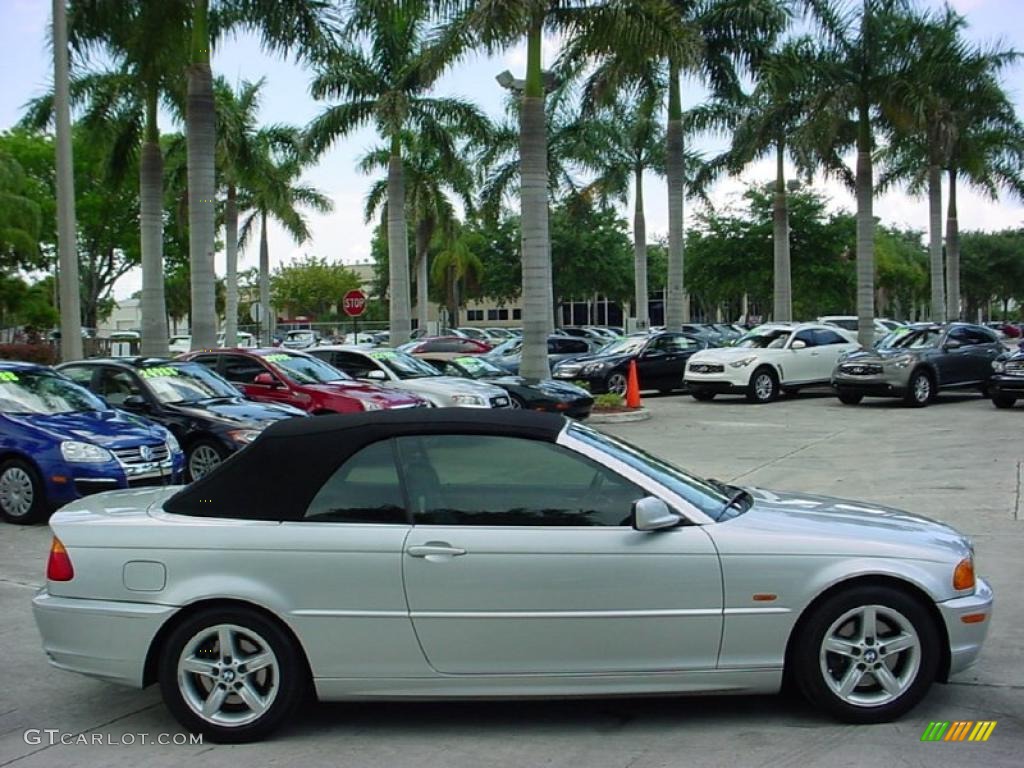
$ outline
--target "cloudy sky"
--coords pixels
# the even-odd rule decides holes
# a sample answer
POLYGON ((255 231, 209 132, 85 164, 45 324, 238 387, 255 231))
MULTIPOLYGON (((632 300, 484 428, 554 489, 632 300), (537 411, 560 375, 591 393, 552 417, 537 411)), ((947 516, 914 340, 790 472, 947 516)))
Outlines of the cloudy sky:
MULTIPOLYGON (((363 199, 372 180, 355 170, 356 159, 378 142, 369 128, 335 145, 307 175, 305 179, 330 195, 336 205, 333 214, 310 216, 313 239, 299 246, 271 224, 270 245, 272 267, 308 253, 350 263, 368 259, 372 228, 363 222, 363 199)), ((50 88, 52 69, 47 43, 51 4, 50 0, 0 0, 0 71, 4 75, 0 95, 0 131, 17 122, 25 102, 50 88)), ((266 77, 261 116, 265 122, 305 125, 325 107, 308 96, 309 73, 296 64, 265 55, 254 40, 246 36, 223 41, 214 53, 213 70, 233 83, 266 77)), ((463 61, 437 84, 438 93, 472 98, 495 119, 502 114, 504 93, 493 77, 506 68, 521 77, 525 69, 525 48, 519 45, 493 57, 478 56, 463 61)), ((1024 0, 952 0, 952 5, 969 19, 969 36, 982 43, 1000 42, 1024 51, 1024 0)), ((959 201, 963 229, 996 229, 1024 224, 1024 204, 1007 198, 995 203, 964 189, 959 201)), ((896 191, 876 199, 875 210, 884 223, 925 229, 927 219, 927 203, 896 191)), ((716 205, 728 204, 750 182, 768 181, 774 173, 771 159, 752 164, 740 178, 720 180, 710 196, 716 205)), ((648 234, 652 239, 667 233, 667 203, 664 182, 650 177, 645 184, 648 234)), ((1020 109, 1024 111, 1024 64, 1009 72, 1004 83, 1020 109)), ((852 196, 835 183, 818 180, 818 186, 826 189, 836 207, 854 208, 852 196)), ((127 275, 114 291, 119 298, 129 295, 141 285, 138 272, 127 275)), ((708 138, 694 142, 694 147, 711 155, 723 147, 723 139, 708 138)), ((687 83, 683 104, 693 105, 704 97, 699 83, 687 83)), ((242 254, 241 268, 253 267, 257 257, 255 244, 242 254)), ((924 5, 940 8, 943 0, 918 0, 924 5)), ((218 255, 217 272, 223 273, 223 254, 218 255)), ((556 53, 549 45, 547 60, 556 53)))

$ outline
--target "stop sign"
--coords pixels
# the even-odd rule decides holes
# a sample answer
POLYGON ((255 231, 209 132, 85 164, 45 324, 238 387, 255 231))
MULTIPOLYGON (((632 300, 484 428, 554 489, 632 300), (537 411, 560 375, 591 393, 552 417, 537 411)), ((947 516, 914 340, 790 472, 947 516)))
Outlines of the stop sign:
POLYGON ((348 317, 357 317, 365 313, 367 297, 363 291, 354 289, 347 292, 343 297, 342 306, 343 310, 348 317))

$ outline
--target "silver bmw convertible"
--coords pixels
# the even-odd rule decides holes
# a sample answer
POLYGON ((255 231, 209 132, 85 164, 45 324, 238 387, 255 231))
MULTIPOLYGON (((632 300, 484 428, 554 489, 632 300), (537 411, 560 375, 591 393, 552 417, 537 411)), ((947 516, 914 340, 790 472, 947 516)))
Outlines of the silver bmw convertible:
POLYGON ((817 707, 847 722, 864 723, 896 719, 920 701, 934 681, 944 681, 976 661, 991 619, 993 592, 975 573, 971 542, 948 525, 877 505, 732 486, 694 476, 644 451, 559 416, 518 411, 441 409, 382 412, 279 422, 207 476, 185 488, 127 490, 86 497, 55 513, 46 587, 33 600, 46 654, 55 666, 132 686, 159 684, 167 706, 185 727, 220 742, 261 739, 282 724, 310 689, 322 700, 484 698, 776 692, 789 680, 817 707))

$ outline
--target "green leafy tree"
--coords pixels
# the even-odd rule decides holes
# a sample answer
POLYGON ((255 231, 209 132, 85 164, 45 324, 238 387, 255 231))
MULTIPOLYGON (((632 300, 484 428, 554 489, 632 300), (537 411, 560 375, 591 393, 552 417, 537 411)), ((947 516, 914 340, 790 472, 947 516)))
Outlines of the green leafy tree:
POLYGON ((359 278, 354 272, 340 264, 333 264, 322 258, 309 256, 275 270, 271 280, 271 286, 274 306, 286 309, 292 314, 310 315, 319 318, 337 314, 339 305, 346 292, 360 286, 359 278))
POLYGON ((31 196, 30 184, 24 170, 18 161, 6 153, 0 151, 0 260, 0 268, 6 269, 38 266, 40 257, 39 240, 42 231, 41 208, 31 196))

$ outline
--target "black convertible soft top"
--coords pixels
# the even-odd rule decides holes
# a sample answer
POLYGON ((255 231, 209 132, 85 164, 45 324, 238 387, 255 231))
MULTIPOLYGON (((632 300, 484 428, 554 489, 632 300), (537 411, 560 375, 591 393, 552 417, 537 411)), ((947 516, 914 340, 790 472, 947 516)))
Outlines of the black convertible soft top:
POLYGON ((425 409, 416 408, 343 415, 326 415, 305 419, 290 419, 273 423, 249 446, 231 457, 212 472, 178 492, 162 505, 167 512, 182 515, 270 520, 296 520, 302 518, 312 498, 335 470, 353 454, 371 443, 397 436, 439 434, 502 435, 553 442, 566 424, 564 416, 511 409, 505 410, 459 408, 425 409))

